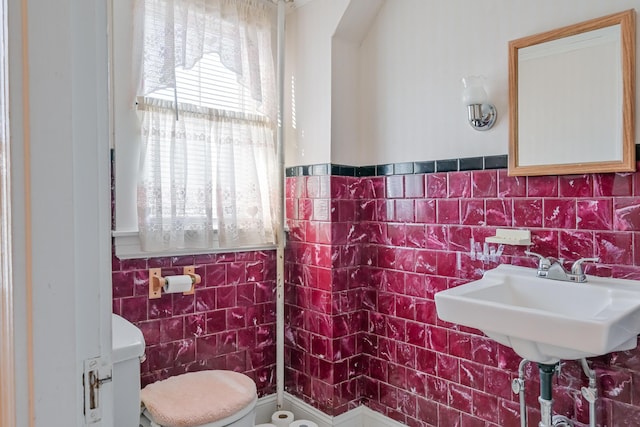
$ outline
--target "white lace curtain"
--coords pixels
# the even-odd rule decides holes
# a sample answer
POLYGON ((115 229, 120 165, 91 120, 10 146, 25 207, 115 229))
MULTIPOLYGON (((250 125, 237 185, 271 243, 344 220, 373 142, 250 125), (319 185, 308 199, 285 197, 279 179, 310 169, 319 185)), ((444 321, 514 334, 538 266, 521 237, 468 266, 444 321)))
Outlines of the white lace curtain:
POLYGON ((275 138, 275 80, 271 42, 274 28, 273 15, 268 4, 251 0, 136 0, 137 44, 143 53, 140 57, 139 109, 142 119, 142 144, 138 190, 138 223, 142 246, 145 251, 163 251, 179 249, 196 249, 258 247, 275 243, 277 223, 278 192, 275 138), (242 99, 238 102, 246 107, 236 112, 181 101, 180 87, 174 100, 153 99, 160 89, 176 89, 176 70, 193 68, 206 54, 217 54, 224 68, 232 71, 245 90, 241 95, 251 99, 242 99))

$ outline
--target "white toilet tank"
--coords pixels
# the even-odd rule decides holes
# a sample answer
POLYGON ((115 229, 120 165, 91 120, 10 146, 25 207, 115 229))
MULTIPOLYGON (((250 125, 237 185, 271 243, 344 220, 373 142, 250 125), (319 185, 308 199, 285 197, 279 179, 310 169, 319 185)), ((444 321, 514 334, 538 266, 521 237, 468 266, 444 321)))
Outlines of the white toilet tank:
POLYGON ((140 416, 140 363, 144 354, 145 342, 142 332, 135 326, 120 316, 112 314, 112 352, 113 369, 112 373, 114 396, 114 426, 121 427, 138 427, 140 416))

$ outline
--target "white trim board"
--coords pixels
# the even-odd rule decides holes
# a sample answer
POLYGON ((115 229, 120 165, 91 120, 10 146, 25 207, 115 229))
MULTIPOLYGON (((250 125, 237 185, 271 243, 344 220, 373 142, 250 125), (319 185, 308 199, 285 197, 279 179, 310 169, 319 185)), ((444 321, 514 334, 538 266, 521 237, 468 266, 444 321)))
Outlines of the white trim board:
MULTIPOLYGON (((330 416, 315 408, 298 398, 286 392, 284 398, 284 409, 293 412, 296 420, 301 419, 312 421, 320 427, 405 427, 405 425, 372 410, 365 406, 360 406, 338 416, 334 417, 330 416)), ((271 414, 276 411, 276 395, 274 394, 259 399, 256 408, 256 424, 267 423, 271 422, 271 414)))

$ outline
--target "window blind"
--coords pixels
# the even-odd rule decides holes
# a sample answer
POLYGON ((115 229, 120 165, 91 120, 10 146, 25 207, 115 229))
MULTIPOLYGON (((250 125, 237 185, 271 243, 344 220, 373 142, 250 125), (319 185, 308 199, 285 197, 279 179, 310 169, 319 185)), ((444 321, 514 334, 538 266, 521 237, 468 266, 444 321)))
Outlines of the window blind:
MULTIPOLYGON (((195 106, 258 115, 262 115, 258 103, 251 97, 249 89, 245 87, 239 82, 236 74, 225 67, 221 62, 217 53, 212 53, 204 55, 196 65, 190 69, 176 68, 176 84, 178 103, 190 104, 195 106)), ((149 97, 170 101, 174 101, 174 91, 171 87, 153 92, 149 97)))

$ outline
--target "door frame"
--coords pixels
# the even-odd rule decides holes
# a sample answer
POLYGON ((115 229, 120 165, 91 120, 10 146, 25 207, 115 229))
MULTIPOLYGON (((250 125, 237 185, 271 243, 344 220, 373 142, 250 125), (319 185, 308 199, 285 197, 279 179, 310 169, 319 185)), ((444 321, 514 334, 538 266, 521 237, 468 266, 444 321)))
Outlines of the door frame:
POLYGON ((7 36, 7 5, 6 0, 0 0, 0 7, 0 70, 0 198, 0 426, 15 427, 16 418, 15 395, 14 328, 13 299, 11 216, 11 181, 10 140, 8 106, 8 72, 6 60, 8 51, 7 36))
MULTIPOLYGON (((12 166, 10 210, 11 214, 11 263, 13 286, 8 293, 0 288, 0 315, 9 316, 12 322, 2 322, 0 342, 3 353, 13 355, 13 366, 0 366, 13 372, 13 392, 0 396, 3 416, 5 405, 12 411, 9 422, 0 421, 2 427, 51 425, 85 426, 82 381, 84 360, 103 357, 105 378, 111 362, 111 274, 110 201, 106 0, 0 0, 7 6, 8 39, 8 77, 12 94, 9 100, 11 143, 10 159, 12 166), (12 346, 6 353, 4 346, 12 346)), ((112 425, 110 402, 105 402, 103 422, 90 423, 94 427, 112 425)), ((99 397, 109 400, 113 387, 108 383, 99 397)))
MULTIPOLYGON (((0 426, 15 427, 17 421, 16 370, 16 349, 14 328, 15 324, 14 309, 13 241, 12 234, 12 150, 9 114, 9 57, 12 56, 12 60, 23 60, 26 47, 21 37, 21 45, 16 55, 10 53, 9 44, 9 12, 7 0, 0 0, 0 63, 0 212, 0 426)), ((28 337, 31 332, 30 304, 26 305, 26 332, 28 337)), ((31 349, 29 345, 26 351, 27 365, 32 359, 31 349)), ((32 389, 30 380, 27 379, 27 392, 30 398, 32 389)), ((30 293, 30 283, 25 281, 26 294, 30 293)), ((21 33, 23 26, 17 26, 13 29, 21 33)), ((21 3, 15 8, 21 11, 24 5, 21 3)), ((27 420, 33 419, 30 408, 27 420)), ((27 149, 28 141, 25 141, 23 148, 27 149)), ((30 420, 29 425, 33 424, 30 420)))

